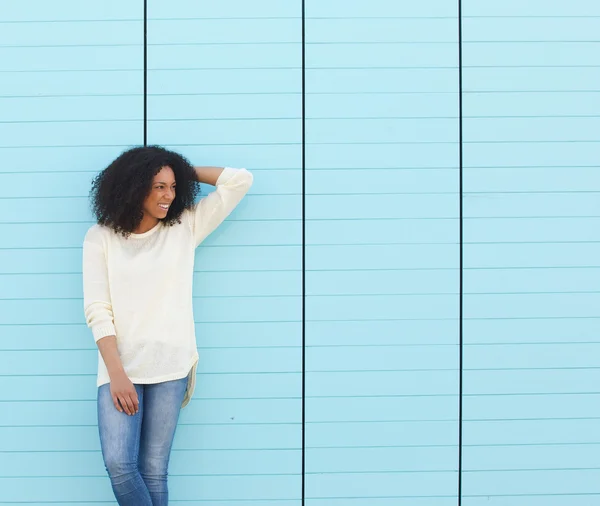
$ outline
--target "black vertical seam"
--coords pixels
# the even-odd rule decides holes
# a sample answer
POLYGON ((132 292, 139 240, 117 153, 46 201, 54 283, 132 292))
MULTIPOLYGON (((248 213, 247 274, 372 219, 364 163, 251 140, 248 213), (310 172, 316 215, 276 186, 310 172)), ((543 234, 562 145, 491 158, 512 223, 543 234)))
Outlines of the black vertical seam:
POLYGON ((143 66, 144 70, 143 73, 143 143, 145 147, 147 144, 147 16, 147 0, 144 0, 143 7, 144 20, 143 21, 144 38, 143 53, 143 66))
POLYGON ((301 53, 301 62, 302 66, 301 81, 301 135, 302 139, 301 148, 302 177, 301 188, 302 195, 301 208, 302 223, 301 240, 302 248, 301 259, 302 266, 301 285, 302 300, 301 305, 301 319, 302 349, 301 364, 302 368, 301 393, 301 441, 302 455, 301 470, 302 474, 301 481, 301 505, 305 506, 306 456, 306 443, 305 417, 306 379, 306 297, 306 253, 305 249, 306 239, 306 215, 305 211, 306 205, 306 193, 305 189, 306 177, 306 170, 305 157, 306 153, 305 130, 305 20, 305 0, 302 0, 301 5, 302 12, 301 31, 302 44, 301 53))
POLYGON ((462 505, 462 463, 463 459, 462 450, 463 440, 462 436, 463 432, 463 128, 462 77, 462 9, 461 0, 458 0, 458 84, 459 90, 458 97, 459 119, 459 228, 459 403, 458 416, 459 420, 458 427, 458 506, 462 505))

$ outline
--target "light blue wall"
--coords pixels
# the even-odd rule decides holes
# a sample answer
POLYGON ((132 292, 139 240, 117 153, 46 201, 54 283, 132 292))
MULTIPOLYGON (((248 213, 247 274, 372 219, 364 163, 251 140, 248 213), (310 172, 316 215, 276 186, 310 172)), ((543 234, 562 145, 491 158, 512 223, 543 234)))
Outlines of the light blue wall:
MULTIPOLYGON (((197 252, 194 296, 201 362, 194 401, 182 412, 170 466, 171 503, 189 506, 300 506, 302 494, 302 317, 305 310, 305 504, 312 506, 448 506, 458 504, 459 426, 460 191, 459 96, 463 102, 464 347, 462 504, 470 506, 589 506, 600 496, 600 357, 598 148, 600 60, 597 44, 600 10, 594 1, 462 1, 463 94, 459 94, 458 7, 456 0, 394 1, 305 0, 305 300, 302 296, 302 6, 299 0, 148 1, 147 140, 179 150, 195 163, 246 166, 256 175, 250 195, 197 252)), ((124 148, 144 141, 143 1, 24 0, 0 5, 0 429, 0 505, 114 504, 98 442, 95 399, 96 348, 82 317, 81 241, 92 220, 87 201, 90 179, 124 148)))
POLYGON ((464 224, 464 321, 463 506, 494 504, 501 506, 597 505, 600 491, 600 298, 598 290, 600 283, 600 170, 598 166, 600 115, 600 53, 597 40, 600 27, 600 3, 589 0, 566 2, 537 0, 490 2, 463 0, 464 224))
POLYGON ((306 439, 306 504, 312 506, 448 506, 457 504, 458 434, 458 329, 459 287, 458 10, 453 2, 356 2, 308 0, 306 4, 306 271, 307 286, 306 439))

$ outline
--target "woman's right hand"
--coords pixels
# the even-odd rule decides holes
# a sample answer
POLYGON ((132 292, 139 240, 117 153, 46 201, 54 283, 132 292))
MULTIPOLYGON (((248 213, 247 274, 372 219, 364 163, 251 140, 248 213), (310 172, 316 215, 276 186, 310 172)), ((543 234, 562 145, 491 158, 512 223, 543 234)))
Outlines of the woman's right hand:
POLYGON ((111 376, 110 389, 114 405, 118 411, 127 413, 129 415, 135 415, 139 410, 139 403, 136 388, 124 372, 111 376))

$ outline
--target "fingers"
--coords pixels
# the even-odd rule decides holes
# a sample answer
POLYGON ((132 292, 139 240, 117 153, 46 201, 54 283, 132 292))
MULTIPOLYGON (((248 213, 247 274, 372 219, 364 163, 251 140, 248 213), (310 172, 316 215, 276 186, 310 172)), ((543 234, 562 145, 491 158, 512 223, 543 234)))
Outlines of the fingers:
POLYGON ((119 402, 117 395, 113 395, 112 397, 115 408, 120 412, 123 412, 123 410, 120 405, 119 402))
POLYGON ((136 394, 129 394, 125 393, 127 394, 122 394, 113 396, 113 402, 116 408, 120 412, 124 412, 128 415, 132 415, 136 414, 139 410, 139 402, 136 394))

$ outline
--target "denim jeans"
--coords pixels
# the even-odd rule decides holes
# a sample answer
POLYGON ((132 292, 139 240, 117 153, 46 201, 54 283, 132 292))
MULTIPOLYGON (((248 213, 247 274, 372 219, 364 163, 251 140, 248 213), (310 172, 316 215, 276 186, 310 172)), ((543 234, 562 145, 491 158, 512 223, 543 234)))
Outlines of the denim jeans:
POLYGON ((99 386, 97 402, 99 434, 104 463, 109 476, 114 494, 120 506, 166 506, 168 502, 167 472, 170 454, 181 406, 186 390, 188 378, 154 384, 135 384, 139 402, 139 412, 133 415, 129 415, 116 409, 110 392, 110 383, 99 386))

